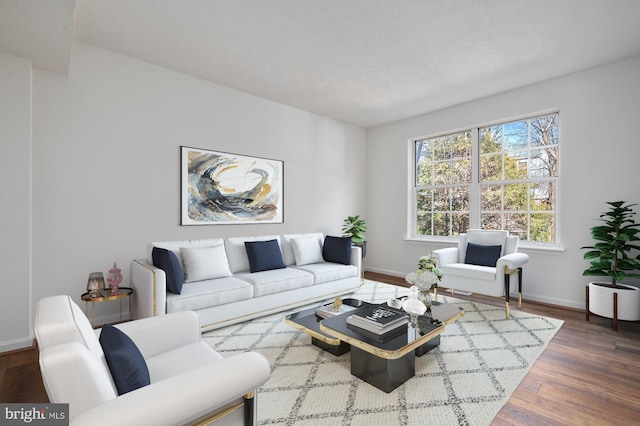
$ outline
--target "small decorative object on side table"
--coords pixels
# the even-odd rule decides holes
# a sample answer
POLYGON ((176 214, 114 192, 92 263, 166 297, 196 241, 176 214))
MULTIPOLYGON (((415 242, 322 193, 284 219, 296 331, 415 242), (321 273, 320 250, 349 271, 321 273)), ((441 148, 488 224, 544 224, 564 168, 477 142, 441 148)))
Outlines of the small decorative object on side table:
POLYGON ((118 288, 123 279, 123 276, 119 267, 118 269, 116 262, 114 262, 113 267, 109 271, 108 278, 107 276, 107 281, 112 294, 118 294, 118 288))
POLYGON ((105 284, 104 277, 102 272, 92 272, 89 276, 87 284, 87 292, 92 295, 99 296, 105 288, 105 284))

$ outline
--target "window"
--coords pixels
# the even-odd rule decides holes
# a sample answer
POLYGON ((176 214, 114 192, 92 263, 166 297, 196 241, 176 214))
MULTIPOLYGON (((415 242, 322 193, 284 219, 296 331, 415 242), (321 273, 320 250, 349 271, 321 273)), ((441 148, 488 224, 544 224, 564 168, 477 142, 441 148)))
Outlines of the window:
POLYGON ((414 154, 412 193, 412 215, 411 232, 414 237, 445 236, 456 236, 470 228, 495 229, 505 229, 519 236, 521 240, 543 243, 557 243, 557 191, 559 175, 558 114, 554 113, 526 119, 471 129, 452 134, 411 141, 414 154))

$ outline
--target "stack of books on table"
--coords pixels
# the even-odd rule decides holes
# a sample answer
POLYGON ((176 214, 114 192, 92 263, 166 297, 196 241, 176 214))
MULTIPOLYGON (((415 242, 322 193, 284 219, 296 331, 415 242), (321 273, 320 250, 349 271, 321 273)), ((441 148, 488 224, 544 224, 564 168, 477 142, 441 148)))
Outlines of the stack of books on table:
POLYGON ((384 342, 398 336, 407 330, 406 324, 410 321, 407 314, 401 311, 389 308, 382 305, 372 305, 360 309, 355 313, 346 319, 347 327, 352 330, 366 337, 380 342, 384 342))

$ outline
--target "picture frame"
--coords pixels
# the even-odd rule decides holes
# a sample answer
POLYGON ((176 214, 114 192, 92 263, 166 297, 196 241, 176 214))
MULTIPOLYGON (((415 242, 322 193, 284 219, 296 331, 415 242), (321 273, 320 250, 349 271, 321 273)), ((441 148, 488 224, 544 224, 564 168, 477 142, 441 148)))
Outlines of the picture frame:
POLYGON ((201 225, 279 223, 284 223, 284 161, 184 146, 181 146, 181 225, 201 225))

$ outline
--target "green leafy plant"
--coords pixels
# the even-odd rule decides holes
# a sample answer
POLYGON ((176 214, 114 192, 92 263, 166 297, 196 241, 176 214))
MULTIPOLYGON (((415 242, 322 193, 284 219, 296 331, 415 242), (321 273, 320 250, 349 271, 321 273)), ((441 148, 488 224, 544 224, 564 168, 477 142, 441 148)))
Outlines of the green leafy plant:
POLYGON ((365 233, 367 229, 365 220, 360 217, 360 215, 353 216, 349 216, 345 219, 343 223, 342 230, 343 236, 347 237, 351 237, 353 243, 363 243, 365 240, 365 233))
POLYGON ((633 250, 640 250, 640 246, 633 243, 640 240, 638 236, 640 225, 632 220, 635 213, 632 208, 635 204, 628 205, 625 201, 607 202, 611 207, 608 211, 601 214, 599 219, 605 224, 591 228, 591 236, 597 242, 592 246, 581 247, 588 250, 583 258, 590 261, 590 267, 583 272, 583 276, 611 277, 611 286, 616 287, 616 283, 627 277, 640 278, 640 274, 633 271, 640 271, 640 255, 633 256, 629 253, 633 250))

